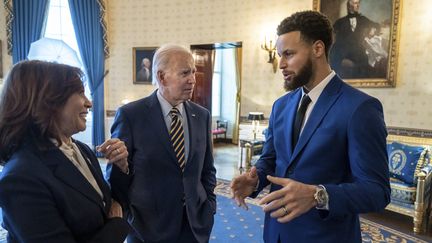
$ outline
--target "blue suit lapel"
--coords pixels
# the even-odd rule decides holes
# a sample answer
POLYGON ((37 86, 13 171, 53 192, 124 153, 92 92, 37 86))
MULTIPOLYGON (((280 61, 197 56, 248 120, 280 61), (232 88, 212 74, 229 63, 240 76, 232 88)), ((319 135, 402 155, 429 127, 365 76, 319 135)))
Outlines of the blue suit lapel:
POLYGON ((291 157, 290 163, 295 160, 299 153, 304 147, 310 139, 313 134, 320 124, 322 120, 337 99, 341 93, 340 94, 341 81, 338 76, 335 76, 329 83, 325 88, 318 99, 304 127, 303 131, 300 136, 297 144, 295 148, 291 157))
POLYGON ((93 175, 103 194, 103 200, 104 200, 106 204, 105 205, 108 212, 109 210, 108 206, 111 199, 111 194, 110 189, 104 179, 104 177, 101 170, 97 169, 100 166, 94 163, 99 163, 94 155, 95 154, 89 154, 94 152, 90 151, 89 151, 87 147, 83 147, 80 143, 74 140, 81 153, 86 160, 89 166, 89 168, 93 175))
POLYGON ((163 146, 165 148, 172 159, 173 162, 177 163, 177 159, 170 139, 169 133, 167 129, 160 104, 157 98, 156 90, 152 95, 149 105, 146 117, 154 134, 154 138, 156 138, 163 146))
POLYGON ((186 163, 186 167, 187 167, 189 163, 188 162, 192 161, 194 153, 193 152, 193 148, 197 147, 195 146, 196 142, 194 138, 197 138, 197 136, 194 136, 194 129, 195 129, 199 126, 198 119, 199 121, 198 116, 195 112, 193 108, 190 104, 189 102, 184 102, 184 106, 186 111, 188 123, 189 141, 189 150, 188 159, 186 163))
POLYGON ((283 124, 285 124, 285 139, 288 153, 287 153, 289 157, 287 158, 290 158, 293 151, 292 150, 292 136, 295 117, 296 111, 297 113, 297 108, 300 101, 301 95, 302 94, 300 89, 299 89, 295 91, 287 102, 285 106, 284 113, 285 113, 284 120, 283 124))
POLYGON ((87 198, 92 201, 99 205, 103 210, 105 212, 102 198, 100 196, 92 186, 83 176, 79 171, 72 163, 60 150, 56 148, 52 148, 46 152, 41 155, 41 159, 48 167, 53 168, 53 172, 56 177, 61 181, 73 188, 87 198))

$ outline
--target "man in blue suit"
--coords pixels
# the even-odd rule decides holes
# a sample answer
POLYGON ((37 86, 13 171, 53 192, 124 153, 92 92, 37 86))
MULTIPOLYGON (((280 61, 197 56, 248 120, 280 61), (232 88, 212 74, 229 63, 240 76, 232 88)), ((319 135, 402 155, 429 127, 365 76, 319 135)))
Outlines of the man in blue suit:
POLYGON ((135 230, 135 234, 128 236, 128 242, 177 242, 181 243, 208 242, 214 220, 214 215, 216 208, 216 197, 213 191, 216 184, 215 169, 213 162, 211 136, 211 117, 208 110, 190 101, 196 81, 195 76, 196 69, 193 58, 189 50, 177 45, 164 45, 156 51, 153 61, 153 82, 158 84, 158 88, 154 93, 147 97, 128 104, 120 108, 117 113, 111 130, 112 136, 120 139, 125 142, 129 153, 129 170, 124 173, 116 166, 108 166, 107 171, 109 181, 112 187, 113 195, 126 209, 129 222, 135 230))
POLYGON ((320 13, 312 11, 297 12, 282 21, 278 28, 277 50, 280 57, 280 66, 285 82, 285 88, 291 91, 277 100, 274 104, 271 112, 267 136, 262 155, 250 172, 234 179, 231 186, 234 198, 239 206, 246 206, 244 200, 248 196, 255 196, 267 185, 271 183, 270 193, 261 200, 266 214, 264 232, 264 241, 268 243, 309 242, 361 242, 361 237, 358 214, 383 210, 389 202, 390 191, 386 147, 386 128, 383 117, 382 106, 378 100, 344 83, 330 67, 328 63, 328 53, 332 43, 332 28, 328 19, 320 13))

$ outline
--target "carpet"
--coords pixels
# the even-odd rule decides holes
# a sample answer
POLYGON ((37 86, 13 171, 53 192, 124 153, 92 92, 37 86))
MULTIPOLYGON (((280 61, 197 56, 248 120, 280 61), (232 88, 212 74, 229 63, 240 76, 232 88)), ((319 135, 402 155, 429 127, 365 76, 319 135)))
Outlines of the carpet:
MULTIPOLYGON (((6 241, 7 231, 3 229, 1 225, 2 221, 2 211, 0 207, 0 243, 6 243, 6 241)), ((3 166, 0 166, 0 173, 2 172, 3 168, 3 166)))
POLYGON ((5 230, 1 227, 2 219, 2 211, 0 207, 0 243, 6 243, 6 241, 7 231, 5 230))
MULTIPOLYGON (((215 190, 217 197, 217 212, 215 216, 215 222, 210 239, 211 243, 225 243, 229 242, 242 243, 259 243, 263 242, 262 238, 264 214, 260 206, 257 205, 257 201, 265 195, 265 191, 259 195, 257 199, 246 199, 250 209, 247 211, 236 206, 230 196, 229 181, 218 180, 217 186, 215 190)), ((402 243, 427 243, 427 242, 417 238, 402 233, 387 227, 365 219, 360 218, 361 223, 362 237, 363 242, 379 243, 383 242, 402 243)), ((6 231, 0 227, 0 243, 6 243, 6 231)), ((0 223, 2 217, 0 208, 0 223)))
MULTIPOLYGON (((218 180, 217 186, 215 190, 217 197, 217 212, 215 216, 215 222, 210 239, 212 243, 224 242, 249 243, 259 243, 263 242, 262 237, 264 217, 264 213, 261 207, 256 203, 266 194, 266 190, 258 196, 258 199, 246 199, 249 207, 248 211, 238 207, 230 197, 229 181, 218 180)), ((381 242, 402 243, 428 243, 426 241, 416 238, 363 218, 360 218, 362 234, 362 242, 381 243, 381 242)))

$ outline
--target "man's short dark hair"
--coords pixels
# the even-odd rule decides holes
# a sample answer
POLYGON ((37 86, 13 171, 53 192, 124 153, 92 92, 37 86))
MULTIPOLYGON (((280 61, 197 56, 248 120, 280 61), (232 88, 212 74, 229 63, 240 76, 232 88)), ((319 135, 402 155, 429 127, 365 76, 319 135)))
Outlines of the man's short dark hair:
POLYGON ((277 33, 279 36, 293 31, 300 31, 301 36, 302 40, 312 43, 320 39, 325 45, 325 49, 327 59, 328 57, 330 48, 333 43, 333 39, 332 35, 333 29, 331 24, 328 18, 323 14, 316 11, 307 11, 297 12, 288 17, 281 21, 277 29, 277 33))

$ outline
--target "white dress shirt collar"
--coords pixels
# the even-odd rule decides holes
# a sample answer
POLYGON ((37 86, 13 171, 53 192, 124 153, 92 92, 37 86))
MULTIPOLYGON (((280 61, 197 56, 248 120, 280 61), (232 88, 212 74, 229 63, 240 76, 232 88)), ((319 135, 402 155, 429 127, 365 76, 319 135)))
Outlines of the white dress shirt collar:
MULTIPOLYGON (((311 100, 310 104, 308 105, 302 125, 301 132, 302 132, 304 127, 307 122, 314 107, 319 97, 332 78, 336 75, 334 71, 332 70, 329 75, 325 78, 316 86, 311 90, 308 93, 308 95, 311 100)), ((304 88, 302 88, 302 97, 305 95, 304 88)), ((299 104, 298 109, 299 107, 301 102, 299 102, 299 104)))
MULTIPOLYGON (((164 118, 170 115, 169 114, 169 113, 173 107, 162 95, 158 89, 157 93, 157 97, 161 107, 164 118)), ((179 111, 182 118, 185 117, 184 105, 183 102, 179 104, 176 107, 179 111)))
MULTIPOLYGON (((336 75, 334 71, 332 70, 327 77, 323 79, 320 83, 307 93, 310 98, 311 100, 311 103, 316 103, 319 97, 324 89, 333 77, 336 75)), ((305 93, 303 87, 302 89, 302 98, 305 93)))

